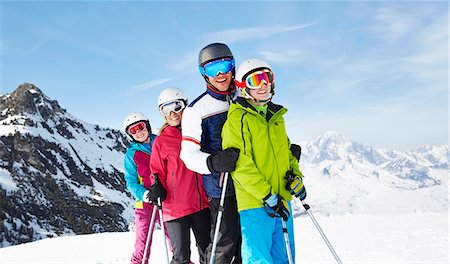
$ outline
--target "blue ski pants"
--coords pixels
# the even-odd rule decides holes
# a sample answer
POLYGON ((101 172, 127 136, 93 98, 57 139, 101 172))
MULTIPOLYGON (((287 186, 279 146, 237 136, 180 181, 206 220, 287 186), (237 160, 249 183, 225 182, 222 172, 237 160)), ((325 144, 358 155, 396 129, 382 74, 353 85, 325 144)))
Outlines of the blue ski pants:
MULTIPOLYGON (((242 263, 263 264, 288 264, 288 259, 285 240, 282 227, 282 218, 277 217, 273 218, 268 215, 263 207, 240 211, 240 217, 242 237, 242 263)), ((295 264, 295 245, 294 240, 293 217, 291 215, 286 223, 288 232, 291 251, 294 262, 295 264)), ((290 211, 292 214, 292 208, 290 202, 288 202, 290 211)))

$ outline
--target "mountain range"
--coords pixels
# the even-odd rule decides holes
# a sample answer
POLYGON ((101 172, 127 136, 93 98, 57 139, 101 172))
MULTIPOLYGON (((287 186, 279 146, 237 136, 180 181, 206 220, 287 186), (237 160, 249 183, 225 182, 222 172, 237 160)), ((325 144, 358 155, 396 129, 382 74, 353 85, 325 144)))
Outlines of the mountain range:
MULTIPOLYGON (((108 232, 127 231, 133 226, 133 196, 126 190, 123 175, 123 158, 128 142, 126 135, 121 131, 87 123, 73 116, 60 106, 58 102, 49 98, 34 84, 24 83, 11 93, 0 96, 0 248, 54 236, 108 232)), ((329 131, 313 140, 299 143, 303 147, 300 165, 308 195, 307 200, 316 212, 328 215, 356 213, 365 214, 401 213, 437 211, 448 210, 448 179, 449 157, 448 145, 436 146, 425 146, 411 153, 373 148, 347 138, 337 132, 329 131)), ((300 202, 295 202, 294 207, 296 217, 303 214, 300 202)))

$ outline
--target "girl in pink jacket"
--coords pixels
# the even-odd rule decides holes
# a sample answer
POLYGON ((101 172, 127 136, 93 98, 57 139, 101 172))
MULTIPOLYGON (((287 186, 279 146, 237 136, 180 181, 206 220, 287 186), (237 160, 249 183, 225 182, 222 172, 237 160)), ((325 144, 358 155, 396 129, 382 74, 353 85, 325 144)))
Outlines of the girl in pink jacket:
MULTIPOLYGON (((149 198, 149 189, 153 183, 151 177, 150 164, 150 159, 152 152, 152 145, 156 137, 152 132, 148 118, 144 114, 136 112, 128 115, 125 119, 123 124, 124 130, 131 140, 132 140, 124 158, 124 167, 126 184, 127 188, 136 199, 135 210, 135 216, 136 234, 134 250, 130 264, 141 264, 143 259, 145 259, 144 263, 148 263, 152 241, 153 229, 149 230, 153 210, 156 210, 156 205, 152 204, 149 198), (150 237, 147 244, 147 237, 150 232, 150 237), (146 255, 144 256, 146 246, 147 248, 146 255)), ((155 223, 159 223, 159 213, 156 213, 155 223)), ((165 230, 166 237, 168 237, 168 232, 165 230)))
POLYGON ((154 141, 150 163, 151 170, 153 174, 157 174, 162 184, 162 187, 167 191, 167 195, 162 204, 164 218, 173 250, 173 255, 172 264, 185 263, 190 263, 190 230, 192 230, 196 239, 196 243, 199 253, 200 263, 206 263, 206 249, 210 243, 210 214, 208 200, 207 196, 203 188, 202 179, 202 175, 194 172, 188 169, 180 158, 182 136, 181 131, 181 120, 183 111, 187 103, 187 98, 182 91, 174 88, 169 88, 162 91, 158 99, 159 110, 166 122, 161 129, 159 134, 154 141))

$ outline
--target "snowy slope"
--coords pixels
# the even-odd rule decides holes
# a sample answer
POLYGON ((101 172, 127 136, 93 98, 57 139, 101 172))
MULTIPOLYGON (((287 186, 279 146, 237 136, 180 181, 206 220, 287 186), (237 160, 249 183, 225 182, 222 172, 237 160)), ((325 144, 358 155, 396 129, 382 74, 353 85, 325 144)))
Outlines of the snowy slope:
MULTIPOLYGON (((375 264, 449 264, 448 251, 448 213, 416 213, 414 214, 398 214, 381 216, 360 214, 351 214, 340 216, 331 216, 327 217, 319 214, 315 216, 343 263, 375 264)), ((84 264, 110 264, 129 263, 133 248, 134 232, 124 232, 122 233, 107 233, 67 237, 53 238, 0 249, 0 263, 5 264, 51 263, 84 264)), ((332 255, 309 218, 305 216, 295 218, 296 263, 315 264, 336 263, 332 255)), ((158 229, 154 234, 154 242, 151 255, 150 263, 165 263, 162 232, 158 229)), ((192 262, 198 263, 198 255, 193 241, 191 241, 192 262)))

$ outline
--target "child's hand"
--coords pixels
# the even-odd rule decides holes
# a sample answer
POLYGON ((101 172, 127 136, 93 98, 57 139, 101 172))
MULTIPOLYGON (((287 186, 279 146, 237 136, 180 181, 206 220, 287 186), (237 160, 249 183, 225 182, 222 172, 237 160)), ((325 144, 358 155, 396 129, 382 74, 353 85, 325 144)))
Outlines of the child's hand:
POLYGON ((266 211, 270 217, 279 217, 283 218, 284 221, 287 221, 290 215, 287 202, 280 197, 279 195, 275 194, 270 195, 269 193, 263 200, 265 207, 264 207, 266 211))
POLYGON ((292 171, 288 171, 286 174, 285 178, 287 181, 285 188, 287 190, 293 195, 299 198, 303 201, 306 197, 307 193, 305 188, 303 184, 302 178, 296 175, 294 175, 292 171))
POLYGON ((167 195, 167 191, 165 189, 162 185, 159 179, 155 173, 154 176, 155 183, 151 186, 149 188, 147 193, 146 191, 147 197, 144 198, 151 201, 155 204, 157 204, 157 201, 159 197, 161 201, 161 202, 165 200, 167 195))

